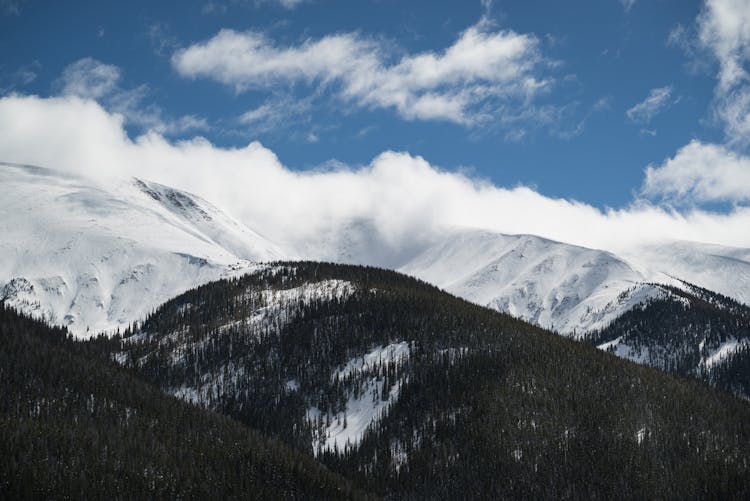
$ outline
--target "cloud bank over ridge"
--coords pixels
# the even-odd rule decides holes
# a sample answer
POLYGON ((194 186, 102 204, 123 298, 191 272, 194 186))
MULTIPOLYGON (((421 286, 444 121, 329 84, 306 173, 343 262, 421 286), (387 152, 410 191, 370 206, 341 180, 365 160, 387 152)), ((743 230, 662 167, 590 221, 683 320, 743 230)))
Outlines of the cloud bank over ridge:
MULTIPOLYGON (((750 208, 739 204, 727 213, 716 213, 693 208, 679 211, 637 199, 628 207, 602 210, 580 202, 547 197, 526 186, 504 188, 460 173, 443 170, 420 157, 401 152, 385 151, 364 166, 347 166, 309 171, 295 171, 284 166, 274 153, 256 141, 243 148, 220 148, 199 137, 173 142, 154 130, 131 140, 124 128, 124 117, 107 111, 94 101, 71 96, 49 98, 15 95, 0 99, 0 160, 44 166, 105 181, 112 177, 140 177, 181 188, 205 197, 269 238, 283 243, 298 244, 357 220, 369 221, 380 240, 394 249, 430 239, 447 228, 462 227, 485 229, 505 233, 529 233, 573 244, 615 251, 627 250, 636 245, 671 239, 703 241, 726 245, 750 247, 750 208)), ((688 183, 677 195, 702 199, 728 195, 723 185, 714 186, 704 179, 671 180, 672 166, 682 161, 683 149, 672 159, 646 171, 645 191, 659 192, 663 186, 681 182, 688 183)), ((712 162, 728 161, 727 169, 744 169, 743 160, 716 148, 712 162)), ((707 148, 699 142, 685 148, 707 148)))

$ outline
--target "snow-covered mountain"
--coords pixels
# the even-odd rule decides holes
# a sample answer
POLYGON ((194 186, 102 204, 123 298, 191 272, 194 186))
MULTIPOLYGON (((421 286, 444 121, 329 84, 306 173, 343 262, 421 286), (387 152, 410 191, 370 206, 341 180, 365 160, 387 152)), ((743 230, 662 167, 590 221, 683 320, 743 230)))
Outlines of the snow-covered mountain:
POLYGON ((652 281, 662 282, 665 274, 730 297, 742 303, 750 305, 750 249, 738 248, 695 242, 677 241, 655 245, 641 246, 628 253, 623 253, 622 257, 652 281))
POLYGON ((580 247, 529 235, 505 235, 482 231, 458 231, 433 244, 401 267, 399 271, 415 276, 473 302, 501 311, 564 334, 577 337, 585 333, 602 328, 633 307, 663 297, 664 291, 658 284, 685 289, 687 282, 725 295, 745 304, 750 303, 750 250, 691 242, 675 242, 635 248, 627 254, 617 255, 608 252, 580 247))
MULTIPOLYGON (((678 439, 678 462, 693 454, 703 462, 712 450, 720 473, 732 466, 725 459, 747 457, 737 446, 749 444, 742 419, 738 417, 739 402, 695 384, 654 371, 646 371, 592 349, 582 349, 521 321, 464 302, 420 281, 383 269, 315 262, 300 262, 272 265, 236 280, 213 282, 168 301, 147 318, 136 332, 127 332, 120 344, 112 343, 112 358, 167 393, 223 414, 313 455, 333 468, 344 464, 354 472, 366 472, 368 480, 380 475, 392 475, 393 485, 401 485, 406 475, 422 476, 443 467, 446 475, 475 482, 478 464, 492 479, 497 471, 515 472, 523 460, 529 463, 529 484, 539 484, 539 472, 553 472, 547 486, 576 474, 559 471, 573 458, 588 465, 616 456, 616 462, 594 473, 596 479, 627 464, 675 464, 661 456, 678 439), (694 406, 709 406, 716 410, 700 414, 694 406), (724 438, 735 429, 745 433, 724 438)), ((704 314, 669 303, 675 318, 687 328, 701 318, 714 327, 730 328, 747 319, 735 316, 720 323, 710 307, 704 314)), ((730 339, 707 335, 702 327, 695 348, 711 356, 730 339)), ((619 331, 610 333, 636 348, 637 337, 619 331)), ((690 296, 697 306, 717 298, 690 296)), ((506 497, 524 496, 530 489, 526 486, 506 497)), ((554 488, 537 497, 554 496, 560 489, 554 488)), ((651 314, 646 321, 668 317, 651 314)), ((474 491, 486 497, 485 487, 474 491)), ((673 288, 675 298, 683 291, 673 288)), ((734 379, 745 384, 750 378, 734 379)))
POLYGON ((506 235, 484 231, 461 229, 446 230, 443 235, 414 238, 412 242, 393 242, 383 238, 374 223, 362 219, 331 227, 304 241, 290 237, 295 246, 275 244, 197 196, 162 185, 138 179, 97 181, 39 168, 0 163, 0 298, 57 324, 67 325, 78 335, 119 328, 140 319, 163 302, 189 288, 225 276, 244 273, 258 262, 281 259, 304 259, 375 265, 394 269, 422 279, 466 299, 574 337, 605 327, 625 312, 664 293, 655 283, 681 287, 683 280, 726 295, 746 304, 750 301, 750 250, 689 242, 675 242, 638 248, 618 255, 527 235, 506 235))
POLYGON ((391 268, 427 281, 465 299, 515 316, 566 335, 577 336, 601 328, 635 306, 663 295, 664 291, 655 284, 684 288, 684 281, 724 294, 746 304, 750 303, 750 250, 692 242, 666 242, 660 245, 634 246, 626 253, 615 253, 567 244, 531 235, 509 235, 473 229, 451 229, 436 237, 413 238, 416 242, 384 243, 373 223, 365 220, 352 220, 317 236, 297 249, 297 253, 307 259, 373 265, 391 268))
POLYGON ((138 179, 98 182, 36 167, 0 164, 0 299, 56 324, 66 325, 77 335, 119 328, 143 317, 164 301, 196 285, 251 269, 253 262, 276 259, 284 255, 275 245, 199 197, 138 179))
POLYGON ((649 298, 656 292, 653 287, 645 283, 644 276, 621 259, 609 253, 560 243, 529 235, 512 236, 479 231, 460 232, 429 248, 399 269, 404 272, 422 279, 466 299, 566 334, 588 331, 605 325, 631 307, 649 298))
POLYGON ((627 311, 603 329, 588 333, 585 341, 620 357, 664 370, 698 378, 750 399, 750 307, 708 290, 683 283, 681 288, 657 285, 661 290, 661 294, 627 311))

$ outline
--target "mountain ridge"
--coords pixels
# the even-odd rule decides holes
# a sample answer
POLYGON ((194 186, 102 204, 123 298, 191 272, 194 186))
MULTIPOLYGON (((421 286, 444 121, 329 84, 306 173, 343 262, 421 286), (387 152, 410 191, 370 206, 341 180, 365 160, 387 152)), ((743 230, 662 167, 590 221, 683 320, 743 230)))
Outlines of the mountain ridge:
POLYGON ((0 299, 52 324, 68 326, 76 335, 85 336, 102 331, 112 332, 142 318, 160 303, 195 285, 252 269, 257 261, 279 258, 280 254, 276 247, 200 198, 139 180, 115 181, 99 184, 83 178, 34 167, 6 165, 0 166, 0 186, 2 190, 0 229, 0 299))
POLYGON ((454 228, 398 251, 378 236, 378 229, 364 220, 329 229, 304 245, 276 244, 200 197, 143 179, 98 181, 39 167, 0 164, 0 189, 5 195, 0 206, 0 254, 6 259, 0 266, 0 298, 54 324, 67 325, 74 333, 84 337, 100 331, 113 332, 143 318, 158 305, 185 290, 216 279, 254 270, 258 262, 309 257, 326 261, 383 265, 423 279, 467 299, 576 338, 606 326, 625 312, 661 294, 653 282, 681 288, 682 279, 746 301, 750 296, 750 250, 720 247, 709 244, 674 242, 621 255, 572 245, 533 235, 508 235, 482 230, 454 228))
POLYGON ((165 303, 134 332, 127 332, 112 357, 167 393, 230 416, 301 449, 366 489, 386 496, 424 499, 461 496, 471 498, 533 496, 543 498, 565 491, 572 497, 692 497, 703 489, 738 497, 750 484, 744 457, 747 403, 703 384, 615 358, 609 354, 451 295, 424 281, 379 268, 316 262, 278 262, 253 274, 203 285, 165 303))

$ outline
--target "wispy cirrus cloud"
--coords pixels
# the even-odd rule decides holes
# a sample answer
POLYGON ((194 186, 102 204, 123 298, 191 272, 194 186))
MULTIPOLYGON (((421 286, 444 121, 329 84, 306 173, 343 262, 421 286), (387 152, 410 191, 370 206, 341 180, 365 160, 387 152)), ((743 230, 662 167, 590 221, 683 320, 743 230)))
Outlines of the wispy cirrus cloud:
POLYGON ((0 12, 10 15, 20 15, 22 6, 25 0, 0 0, 0 12))
POLYGON ((248 6, 259 7, 263 5, 277 5, 287 10, 291 10, 310 0, 213 0, 204 4, 202 10, 203 14, 221 13, 226 12, 229 6, 248 6))
POLYGON ((287 9, 291 9, 295 8, 307 0, 254 0, 257 4, 268 3, 275 3, 287 9))
POLYGON ((29 84, 36 80, 42 65, 38 61, 34 61, 23 65, 12 71, 1 71, 5 69, 0 66, 0 94, 12 92, 29 84))
POLYGON ((191 78, 208 78, 232 87, 238 94, 251 89, 269 91, 280 87, 317 89, 327 88, 339 99, 363 109, 392 109, 406 120, 446 121, 469 126, 492 121, 496 112, 513 108, 516 113, 550 88, 555 80, 548 73, 555 64, 543 57, 538 38, 506 29, 497 31, 484 19, 462 32, 452 45, 439 52, 429 51, 395 58, 392 50, 384 44, 355 33, 342 33, 304 41, 296 45, 279 45, 262 33, 222 30, 209 40, 191 45, 175 53, 171 61, 179 74, 191 78))
POLYGON ((310 99, 292 99, 287 96, 278 96, 266 100, 263 104, 245 111, 236 120, 251 134, 258 135, 272 131, 286 129, 303 123, 310 124, 311 120, 309 113, 312 107, 310 99))
POLYGON ((648 124, 658 114, 670 107, 676 100, 672 98, 673 89, 672 85, 663 87, 651 89, 647 97, 627 110, 626 113, 627 118, 632 122, 644 125, 648 124))
POLYGON ((147 36, 155 52, 159 56, 166 56, 170 54, 180 46, 177 37, 172 33, 169 24, 157 22, 148 25, 147 36))
POLYGON ((637 0, 619 0, 625 11, 628 12, 632 9, 635 4, 637 0))
POLYGON ((146 130, 152 130, 164 134, 177 134, 209 128, 205 119, 191 115, 187 115, 176 118, 165 118, 163 110, 157 105, 144 103, 150 91, 147 86, 143 85, 128 89, 121 88, 122 71, 119 67, 90 58, 83 58, 72 63, 65 68, 53 86, 61 95, 72 96, 99 101, 110 110, 121 115, 126 122, 146 130))

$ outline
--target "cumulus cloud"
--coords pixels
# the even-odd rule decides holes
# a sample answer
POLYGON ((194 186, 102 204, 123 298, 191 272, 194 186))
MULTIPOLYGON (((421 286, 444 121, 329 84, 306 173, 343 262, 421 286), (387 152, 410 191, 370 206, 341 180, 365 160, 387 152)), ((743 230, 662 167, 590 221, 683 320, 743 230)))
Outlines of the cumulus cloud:
POLYGON ((678 151, 676 155, 657 166, 648 166, 642 192, 645 196, 654 196, 681 203, 694 204, 709 202, 726 202, 745 205, 750 199, 750 159, 744 152, 750 141, 750 73, 747 68, 750 63, 750 5, 747 0, 706 0, 702 10, 697 19, 695 33, 680 25, 670 33, 669 43, 683 48, 690 58, 702 65, 701 56, 709 55, 718 65, 717 81, 714 91, 713 114, 723 126, 727 144, 719 145, 693 141, 678 151))
POLYGON ((386 151, 364 166, 333 165, 325 169, 300 172, 285 167, 274 153, 255 141, 243 148, 220 148, 201 138, 173 142, 153 131, 132 139, 125 133, 122 116, 110 113, 95 102, 74 96, 44 98, 14 95, 0 99, 0 158, 6 161, 47 166, 89 176, 141 177, 192 191, 214 202, 256 230, 281 243, 298 246, 311 241, 322 242, 329 232, 360 220, 370 223, 374 239, 396 250, 454 227, 480 228, 507 233, 532 233, 569 243, 617 251, 625 250, 635 244, 671 239, 710 241, 727 245, 750 246, 750 208, 737 206, 729 214, 717 214, 693 209, 681 213, 639 201, 626 208, 603 210, 575 201, 547 197, 528 187, 505 188, 431 165, 427 160, 407 153, 386 151))
POLYGON ((158 105, 144 103, 149 91, 147 86, 142 85, 129 89, 122 88, 120 84, 122 73, 119 67, 88 57, 74 62, 67 66, 53 85, 61 95, 96 100, 105 105, 108 109, 121 115, 126 122, 146 130, 151 130, 164 134, 180 134, 190 131, 208 129, 208 124, 205 119, 190 115, 169 119, 165 118, 162 110, 158 105))
POLYGON ((681 203, 696 204, 708 202, 728 202, 742 205, 750 200, 750 160, 741 150, 750 143, 750 74, 747 67, 750 62, 750 6, 746 0, 707 0, 696 22, 697 38, 694 42, 684 26, 678 26, 670 35, 669 43, 683 47, 691 58, 697 59, 700 52, 708 52, 718 63, 717 83, 714 90, 713 113, 723 125, 727 141, 726 145, 708 144, 695 140, 679 150, 676 155, 657 166, 652 165, 647 168, 641 193, 681 203))
POLYGON ((750 143, 750 73, 747 68, 750 63, 750 6, 746 0, 707 0, 703 9, 697 20, 699 43, 714 56, 719 65, 718 82, 715 91, 714 111, 718 119, 723 123, 728 140, 735 145, 746 146, 750 143))
POLYGON ((233 87, 238 92, 254 89, 271 90, 283 86, 307 85, 331 88, 340 99, 364 108, 394 108, 401 117, 411 120, 442 120, 467 125, 485 122, 491 118, 490 111, 513 102, 522 107, 550 86, 554 80, 542 74, 551 64, 542 57, 538 40, 533 36, 508 30, 493 31, 485 18, 479 23, 465 30, 451 46, 441 52, 426 52, 404 56, 396 61, 387 46, 354 33, 342 33, 304 41, 298 45, 280 46, 261 33, 224 29, 207 41, 194 44, 175 53, 171 61, 176 70, 185 77, 211 79, 233 87))
POLYGON ((728 201, 735 202, 750 202, 750 159, 734 152, 722 146, 693 141, 678 151, 676 155, 657 167, 649 166, 646 170, 646 176, 643 189, 644 193, 675 199, 679 201, 702 202, 728 201))
POLYGON ((672 86, 664 86, 666 87, 655 88, 650 91, 648 96, 642 101, 638 103, 626 111, 626 115, 629 120, 635 123, 647 125, 655 116, 663 111, 673 104, 672 93, 673 89, 672 86))

